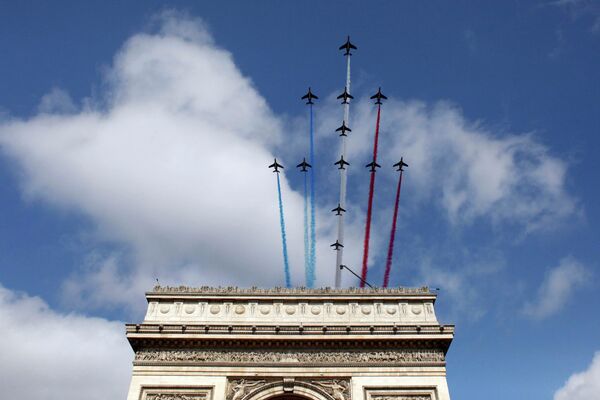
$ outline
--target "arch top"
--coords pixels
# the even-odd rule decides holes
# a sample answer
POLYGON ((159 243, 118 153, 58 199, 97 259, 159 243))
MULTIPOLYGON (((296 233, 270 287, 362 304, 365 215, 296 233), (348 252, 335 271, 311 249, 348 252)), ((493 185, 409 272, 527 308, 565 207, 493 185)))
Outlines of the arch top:
POLYGON ((275 381, 258 381, 252 382, 241 379, 230 383, 230 393, 229 400, 319 400, 350 400, 350 386, 349 379, 331 379, 297 380, 293 378, 285 378, 275 381))

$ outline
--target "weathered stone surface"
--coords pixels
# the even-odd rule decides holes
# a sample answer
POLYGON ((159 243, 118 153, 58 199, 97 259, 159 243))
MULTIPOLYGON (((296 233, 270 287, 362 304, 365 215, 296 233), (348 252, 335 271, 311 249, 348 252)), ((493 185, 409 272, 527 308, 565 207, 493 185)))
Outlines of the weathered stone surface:
POLYGON ((453 325, 440 325, 434 311, 436 296, 426 288, 412 289, 286 289, 280 288, 266 289, 159 287, 147 294, 148 309, 143 323, 127 325, 127 336, 136 354, 128 400, 268 400, 274 397, 289 395, 315 400, 450 400, 445 376, 446 354, 454 333, 453 325))
POLYGON ((208 289, 204 292, 200 290, 186 287, 174 288, 156 287, 157 291, 148 294, 149 304, 144 323, 171 323, 176 322, 200 324, 238 324, 242 323, 255 324, 275 323, 288 324, 322 324, 337 325, 341 324, 408 323, 437 324, 434 308, 435 295, 425 288, 417 289, 273 289, 246 289, 228 288, 208 289))
POLYGON ((173 349, 169 350, 153 349, 145 349, 136 352, 135 361, 170 362, 219 363, 265 364, 282 363, 323 364, 329 365, 334 364, 378 364, 435 363, 446 361, 444 353, 441 349, 407 349, 376 351, 313 351, 309 350, 289 351, 274 351, 270 350, 250 351, 208 350, 183 350, 173 349))

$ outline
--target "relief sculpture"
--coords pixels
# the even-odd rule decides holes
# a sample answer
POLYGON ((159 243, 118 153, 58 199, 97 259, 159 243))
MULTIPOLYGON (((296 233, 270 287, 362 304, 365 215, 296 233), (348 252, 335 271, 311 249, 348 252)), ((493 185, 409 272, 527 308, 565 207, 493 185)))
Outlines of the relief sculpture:
POLYGON ((315 380, 310 382, 324 390, 334 398, 334 400, 350 400, 350 386, 348 380, 341 380, 333 379, 331 380, 315 380))
POLYGON ((170 393, 153 393, 151 394, 147 394, 145 398, 147 400, 205 400, 207 397, 206 393, 194 394, 170 393))
POLYGON ((267 382, 264 380, 257 380, 239 379, 229 381, 226 396, 226 400, 239 400, 251 391, 261 385, 265 384, 267 382))
POLYGON ((413 363, 436 363, 445 361, 445 356, 442 350, 436 349, 406 349, 358 352, 354 351, 315 351, 309 352, 305 351, 241 350, 178 350, 156 349, 147 349, 136 352, 135 361, 140 362, 146 361, 159 362, 190 362, 213 363, 278 363, 282 362, 312 364, 390 364, 413 363))

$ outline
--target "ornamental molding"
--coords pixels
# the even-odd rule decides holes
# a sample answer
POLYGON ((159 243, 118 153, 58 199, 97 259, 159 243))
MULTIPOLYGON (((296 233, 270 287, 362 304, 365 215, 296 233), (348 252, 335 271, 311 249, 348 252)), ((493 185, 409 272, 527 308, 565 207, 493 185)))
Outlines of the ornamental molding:
POLYGON ((365 400, 437 400, 436 387, 428 387, 424 386, 422 387, 396 387, 374 388, 365 388, 365 400))
POLYGON ((267 396, 305 392, 314 393, 317 397, 323 400, 351 400, 351 387, 349 378, 324 379, 320 378, 304 378, 298 379, 292 378, 258 379, 236 378, 228 378, 226 394, 226 400, 245 400, 258 399, 267 396))
POLYGON ((162 387, 159 386, 155 387, 142 387, 142 394, 140 398, 144 400, 209 400, 212 396, 212 388, 208 387, 162 387))
POLYGON ((179 394, 173 393, 169 394, 167 393, 159 393, 157 394, 150 394, 146 395, 146 400, 203 400, 207 398, 206 394, 202 393, 203 394, 179 394))
POLYGON ((425 395, 413 395, 407 394, 409 395, 394 395, 376 396, 372 396, 371 399, 376 400, 431 400, 431 396, 429 394, 425 395))
POLYGON ((321 351, 284 351, 270 350, 250 351, 228 350, 188 350, 166 349, 145 349, 135 352, 135 363, 178 363, 225 364, 229 363, 242 364, 281 364, 340 365, 351 364, 368 365, 428 364, 445 362, 445 355, 442 349, 402 349, 371 351, 339 351, 335 350, 321 351))

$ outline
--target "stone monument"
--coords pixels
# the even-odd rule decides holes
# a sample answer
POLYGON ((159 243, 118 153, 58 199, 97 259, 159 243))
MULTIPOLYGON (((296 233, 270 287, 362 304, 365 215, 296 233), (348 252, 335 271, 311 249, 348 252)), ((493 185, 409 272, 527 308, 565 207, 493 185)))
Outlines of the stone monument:
POLYGON ((449 400, 445 358, 454 334, 454 325, 441 325, 437 320, 434 308, 436 297, 428 288, 320 289, 266 289, 163 287, 158 286, 146 294, 149 308, 142 324, 127 324, 127 337, 135 353, 133 371, 128 400, 392 400, 449 400))

